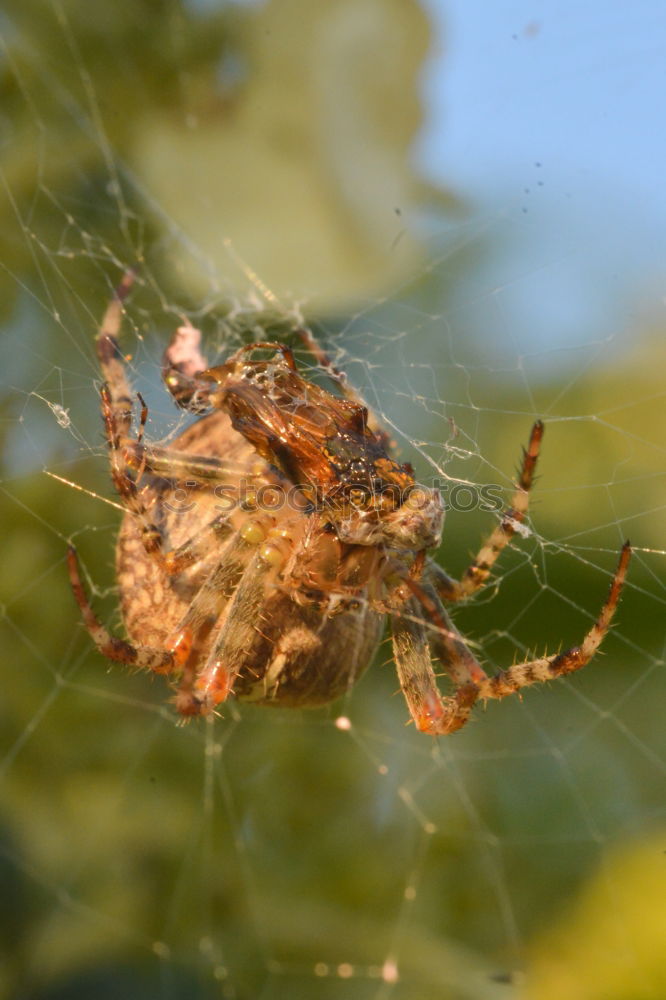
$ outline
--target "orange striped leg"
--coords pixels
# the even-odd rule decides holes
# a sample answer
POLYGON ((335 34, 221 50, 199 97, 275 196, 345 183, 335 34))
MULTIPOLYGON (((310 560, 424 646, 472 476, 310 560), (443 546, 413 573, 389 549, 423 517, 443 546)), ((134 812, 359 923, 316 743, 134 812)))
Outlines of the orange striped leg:
POLYGON ((494 564, 505 547, 509 544, 516 532, 516 526, 524 522, 529 506, 529 497, 544 431, 544 424, 538 420, 533 426, 527 448, 523 450, 523 455, 520 472, 510 507, 505 511, 499 524, 492 532, 472 563, 465 572, 459 582, 451 578, 435 564, 431 564, 431 574, 432 580, 441 598, 446 601, 458 601, 466 599, 484 586, 487 582, 494 564))
POLYGON ((73 592, 82 614, 85 626, 99 650, 107 659, 160 673, 168 673, 177 668, 173 654, 168 651, 141 646, 136 647, 127 641, 111 635, 94 613, 82 582, 76 549, 70 544, 67 555, 68 571, 73 592))

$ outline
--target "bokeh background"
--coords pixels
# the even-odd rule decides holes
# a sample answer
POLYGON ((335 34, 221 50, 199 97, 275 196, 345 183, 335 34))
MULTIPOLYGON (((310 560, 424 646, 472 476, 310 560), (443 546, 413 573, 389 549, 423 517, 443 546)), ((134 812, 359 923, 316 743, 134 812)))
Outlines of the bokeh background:
MULTIPOLYGON (((210 0, 126 0, 95 6, 82 0, 5 0, 0 17, 0 432, 2 436, 0 620, 0 998, 422 998, 658 1000, 666 995, 665 748, 665 243, 663 88, 666 20, 658 0, 620 4, 566 0, 340 0, 227 3, 210 0), (80 624, 63 565, 66 541, 77 541, 100 615, 118 630, 112 551, 118 520, 105 463, 93 345, 98 320, 119 276, 128 265, 138 271, 123 340, 136 384, 149 401, 151 438, 168 438, 180 419, 159 386, 159 360, 165 339, 184 314, 203 327, 211 360, 261 332, 246 320, 269 301, 273 314, 305 313, 335 360, 386 421, 422 480, 499 487, 507 493, 533 418, 548 424, 529 534, 504 556, 489 590, 455 618, 491 667, 578 640, 600 607, 624 538, 637 548, 616 626, 595 663, 567 681, 488 708, 457 736, 435 742, 409 728, 387 644, 357 689, 331 708, 301 714, 230 706, 220 721, 177 727, 162 682, 104 665, 80 624)), ((489 527, 489 514, 451 511, 440 559, 459 574, 489 527)))

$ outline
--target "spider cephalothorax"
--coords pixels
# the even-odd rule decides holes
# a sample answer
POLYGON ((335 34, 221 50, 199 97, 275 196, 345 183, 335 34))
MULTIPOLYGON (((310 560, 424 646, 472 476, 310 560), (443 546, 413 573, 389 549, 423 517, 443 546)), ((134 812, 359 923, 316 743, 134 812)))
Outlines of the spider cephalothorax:
POLYGON ((443 507, 438 491, 415 483, 412 468, 395 460, 389 438, 305 329, 297 332, 338 389, 335 395, 300 374, 291 350, 282 343, 260 342, 241 348, 224 363, 210 369, 199 350, 200 332, 187 325, 176 331, 164 355, 164 382, 178 405, 199 415, 199 419, 166 448, 144 443, 147 410, 142 400, 139 433, 131 435, 133 400, 118 343, 123 300, 133 280, 127 274, 108 310, 96 341, 103 374, 102 407, 114 484, 127 511, 117 542, 117 571, 123 617, 130 642, 111 636, 94 615, 83 588, 73 547, 68 555, 72 586, 91 636, 106 657, 171 676, 176 684, 176 706, 183 716, 207 714, 230 697, 275 705, 318 705, 334 699, 355 682, 371 660, 390 615, 397 674, 413 720, 423 732, 447 734, 464 726, 477 699, 501 698, 531 684, 570 673, 590 661, 608 629, 620 595, 631 551, 625 542, 605 605, 579 647, 517 665, 488 678, 449 618, 443 603, 465 599, 484 585, 497 558, 524 519, 543 432, 542 423, 534 423, 512 503, 460 581, 449 578, 428 555, 441 541, 443 507), (433 655, 455 686, 451 697, 439 695, 432 663, 433 655))

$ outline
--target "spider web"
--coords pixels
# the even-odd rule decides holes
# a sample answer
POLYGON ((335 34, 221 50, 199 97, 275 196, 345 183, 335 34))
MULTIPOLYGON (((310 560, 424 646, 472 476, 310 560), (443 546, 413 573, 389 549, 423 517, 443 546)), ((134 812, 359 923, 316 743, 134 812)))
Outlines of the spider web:
MULTIPOLYGON (((617 103, 617 132, 643 141, 637 106, 659 63, 654 6, 646 2, 625 16, 567 4, 559 21, 548 3, 539 22, 520 4, 499 4, 495 22, 470 5, 431 6, 429 27, 416 4, 395 1, 381 20, 373 3, 322 6, 317 71, 372 18, 388 35, 400 24, 424 62, 424 36, 452 23, 451 60, 435 50, 419 83, 431 121, 419 138, 421 162, 438 185, 415 197, 413 173, 381 139, 379 106, 357 147, 322 99, 341 148, 317 147, 338 182, 337 229, 320 200, 310 231, 295 199, 285 205, 281 193, 299 181, 304 153, 281 188, 284 159, 247 158, 248 188, 231 194, 223 211, 208 204, 218 178, 195 191, 185 165, 221 108, 233 118, 262 72, 258 27, 284 25, 272 48, 295 64, 303 5, 141 4, 105 12, 95 27, 76 4, 8 7, 3 22, 4 58, 2 421, 3 449, 2 711, 0 847, 2 996, 477 998, 516 997, 526 975, 528 996, 661 997, 666 974, 648 925, 658 928, 664 822, 664 503, 663 274, 656 234, 665 212, 647 173, 632 173, 626 214, 612 173, 576 172, 560 152, 566 89, 537 43, 549 31, 567 56, 583 108, 601 72, 614 100, 626 92, 619 73, 633 71, 633 101, 617 103), (358 687, 328 709, 305 712, 228 706, 222 718, 178 727, 161 680, 105 666, 79 622, 63 563, 68 539, 77 543, 98 614, 119 633, 112 551, 120 514, 110 487, 100 420, 94 334, 112 289, 128 266, 138 273, 122 337, 134 384, 149 404, 148 437, 169 441, 186 426, 158 380, 163 344, 184 315, 203 328, 210 362, 267 330, 278 337, 302 312, 341 369, 389 428, 420 481, 440 484, 450 501, 440 562, 458 576, 494 522, 477 499, 491 485, 507 500, 532 420, 544 418, 546 433, 528 525, 499 561, 490 586, 454 617, 476 653, 493 669, 579 641, 599 611, 625 537, 635 546, 628 584, 602 655, 577 676, 482 709, 457 736, 434 741, 409 727, 387 642, 358 687), (165 147, 183 177, 175 202, 159 171, 165 147), (448 122, 438 125, 438 72, 450 69, 448 122), (183 223, 178 207, 199 194, 205 218, 183 223), (530 132, 533 91, 554 117, 530 132), (510 54, 517 61, 513 89, 501 76, 510 54), (241 215, 263 232, 254 242, 237 221, 241 215), (391 226, 372 215, 390 199, 391 226), (436 169, 442 134, 447 177, 436 169), (489 65, 498 75, 494 91, 482 74, 489 65), (284 243, 284 261, 264 232, 284 243), (582 969, 572 986, 561 969, 582 969)), ((277 142, 289 147, 293 95, 285 78, 277 142)), ((405 87, 416 82, 394 53, 391 70, 405 87)), ((585 164, 590 150, 582 131, 568 138, 585 164)))

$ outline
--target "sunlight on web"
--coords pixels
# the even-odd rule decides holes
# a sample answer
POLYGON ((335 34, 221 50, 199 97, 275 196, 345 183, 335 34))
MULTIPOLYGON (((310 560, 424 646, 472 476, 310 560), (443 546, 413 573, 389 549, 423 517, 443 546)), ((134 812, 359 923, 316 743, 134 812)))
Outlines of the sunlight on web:
MULTIPOLYGON (((0 997, 28 983, 37 996, 55 982, 73 990, 135 984, 137 996, 469 997, 493 1000, 517 995, 535 940, 559 918, 591 871, 601 868, 609 901, 622 894, 606 852, 663 824, 664 605, 664 392, 654 375, 663 361, 661 331, 629 327, 565 350, 540 347, 525 355, 505 322, 505 302, 534 272, 514 272, 490 285, 478 281, 477 255, 508 231, 516 237, 525 223, 510 204, 435 230, 421 262, 387 291, 374 291, 336 315, 273 291, 220 226, 228 266, 224 272, 155 198, 121 147, 124 136, 107 134, 105 96, 65 5, 47 4, 67 46, 73 75, 57 85, 27 42, 5 48, 17 96, 38 134, 36 186, 26 209, 19 172, 8 162, 2 177, 17 258, 3 245, 4 270, 15 300, 2 343, 3 518, 8 525, 0 616, 6 659, 0 856, 15 936, 39 977, 13 964, 0 983, 0 997), (100 374, 93 344, 105 305, 129 268, 137 275, 124 310, 121 349, 135 390, 147 401, 146 440, 168 446, 191 422, 161 385, 163 347, 183 320, 201 328, 208 362, 217 365, 245 342, 288 338, 304 316, 331 360, 395 438, 401 461, 413 463, 418 482, 439 488, 448 508, 438 561, 456 578, 500 519, 534 419, 544 419, 546 431, 528 519, 513 521, 514 541, 501 555, 486 589, 456 610, 455 623, 490 673, 580 642, 602 608, 624 538, 631 538, 635 553, 622 602, 599 656, 578 674, 475 709, 472 723, 457 735, 433 740, 411 726, 387 639, 363 680, 330 706, 312 710, 264 708, 229 701, 214 715, 179 725, 165 678, 105 663, 80 624, 64 564, 69 541, 80 549, 85 583, 101 621, 122 636, 113 559, 122 502, 112 488, 99 409, 100 374), (102 166, 77 169, 76 198, 56 170, 52 105, 67 125, 65 140, 93 148, 102 166), (190 290, 185 274, 195 268, 206 294, 190 290)), ((318 385, 327 378, 316 358, 299 349, 298 362, 318 385)), ((628 938, 629 919, 620 908, 615 917, 628 938)))

